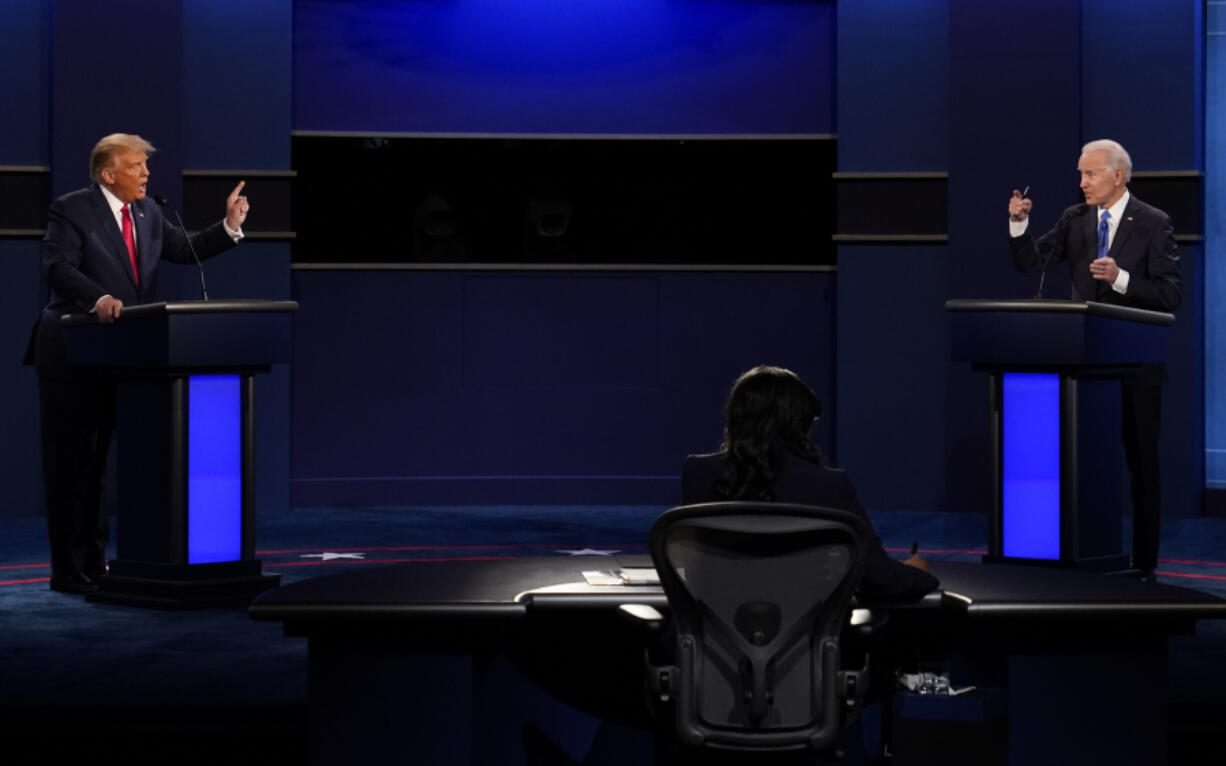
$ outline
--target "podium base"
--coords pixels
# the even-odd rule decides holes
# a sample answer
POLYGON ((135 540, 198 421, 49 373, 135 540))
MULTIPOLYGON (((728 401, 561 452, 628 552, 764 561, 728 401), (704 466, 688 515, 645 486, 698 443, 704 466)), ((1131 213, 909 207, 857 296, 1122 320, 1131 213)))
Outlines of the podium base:
POLYGON ((1006 564, 1058 568, 1101 573, 1111 573, 1124 572, 1131 569, 1131 557, 1127 554, 1116 554, 1093 557, 1085 557, 1074 559, 1041 559, 987 554, 982 557, 982 562, 986 564, 1006 564))
POLYGON ((145 607, 173 611, 210 608, 245 607, 259 594, 279 585, 280 575, 262 574, 260 560, 188 565, 157 564, 114 560, 109 563, 108 573, 99 579, 99 590, 86 595, 86 600, 92 602, 145 607))

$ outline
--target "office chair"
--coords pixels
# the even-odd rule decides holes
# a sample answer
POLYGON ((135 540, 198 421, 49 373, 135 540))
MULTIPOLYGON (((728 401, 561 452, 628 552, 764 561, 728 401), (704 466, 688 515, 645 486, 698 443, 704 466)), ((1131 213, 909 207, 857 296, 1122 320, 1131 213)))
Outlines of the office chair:
POLYGON ((671 610, 672 662, 661 666, 648 661, 648 686, 663 704, 655 707, 664 715, 672 707, 677 740, 685 747, 728 750, 820 752, 831 749, 843 727, 856 717, 867 682, 867 667, 843 670, 840 640, 848 621, 849 605, 863 573, 865 551, 872 534, 863 518, 841 510, 777 503, 723 502, 676 507, 660 516, 650 531, 650 551, 671 610))

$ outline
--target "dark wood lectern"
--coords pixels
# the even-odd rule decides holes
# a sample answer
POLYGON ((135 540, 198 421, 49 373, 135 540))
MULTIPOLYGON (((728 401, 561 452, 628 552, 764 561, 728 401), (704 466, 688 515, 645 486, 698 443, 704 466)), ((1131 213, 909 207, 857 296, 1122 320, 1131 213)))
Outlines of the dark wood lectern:
POLYGON ((988 561, 1042 562, 1101 571, 1127 570, 1130 558, 1121 547, 1120 521, 1125 502, 1121 488, 1120 379, 1145 365, 1165 362, 1171 314, 1091 302, 1047 300, 950 300, 945 304, 950 320, 952 359, 991 374, 991 421, 995 493, 990 519, 988 561))
POLYGON ((92 316, 71 315, 63 318, 70 364, 93 367, 117 378, 117 556, 88 600, 177 609, 247 604, 257 594, 278 584, 280 575, 264 575, 254 550, 254 374, 268 371, 272 363, 289 362, 293 301, 234 300, 228 301, 160 303, 126 307, 117 322, 103 326, 92 316))

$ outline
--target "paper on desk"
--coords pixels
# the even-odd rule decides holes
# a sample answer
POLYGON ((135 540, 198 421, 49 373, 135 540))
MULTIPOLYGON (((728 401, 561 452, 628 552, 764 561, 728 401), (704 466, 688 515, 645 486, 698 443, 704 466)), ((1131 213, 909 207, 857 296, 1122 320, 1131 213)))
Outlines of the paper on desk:
POLYGON ((659 584, 660 580, 656 571, 654 568, 622 568, 620 571, 622 582, 628 585, 638 585, 659 584))
POLYGON ((625 568, 618 570, 599 570, 583 571, 582 574, 586 582, 590 585, 654 585, 659 584, 659 579, 654 568, 625 568))
POLYGON ((623 581, 619 570, 595 570, 591 571, 583 571, 582 574, 588 585, 622 585, 623 581))

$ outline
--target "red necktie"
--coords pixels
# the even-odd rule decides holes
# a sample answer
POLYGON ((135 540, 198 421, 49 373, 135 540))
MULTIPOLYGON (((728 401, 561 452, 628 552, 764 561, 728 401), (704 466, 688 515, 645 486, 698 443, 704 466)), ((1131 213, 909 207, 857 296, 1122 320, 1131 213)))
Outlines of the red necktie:
POLYGON ((129 206, 125 204, 121 209, 122 215, 122 234, 128 250, 133 271, 135 282, 139 286, 140 282, 139 271, 137 263, 137 259, 133 224, 129 210, 129 206))

